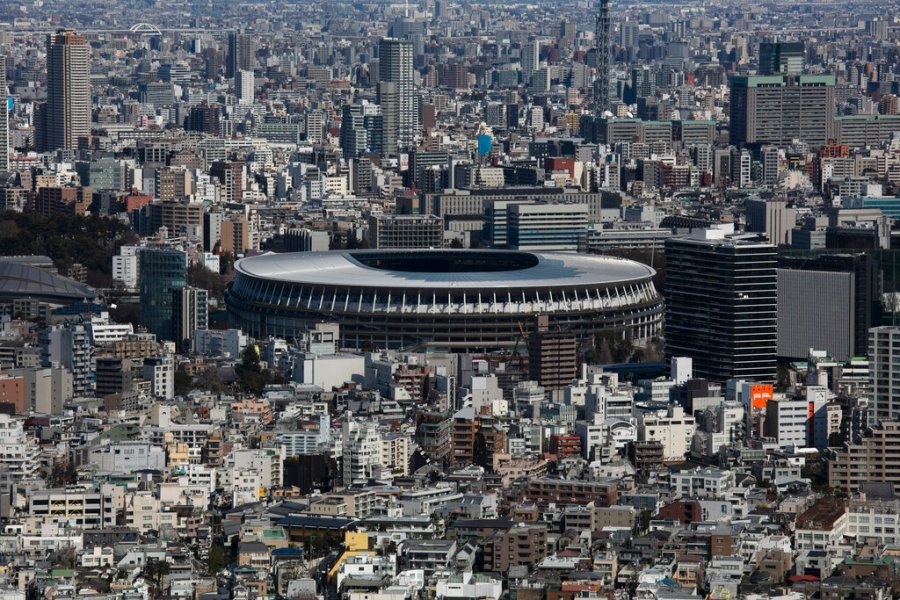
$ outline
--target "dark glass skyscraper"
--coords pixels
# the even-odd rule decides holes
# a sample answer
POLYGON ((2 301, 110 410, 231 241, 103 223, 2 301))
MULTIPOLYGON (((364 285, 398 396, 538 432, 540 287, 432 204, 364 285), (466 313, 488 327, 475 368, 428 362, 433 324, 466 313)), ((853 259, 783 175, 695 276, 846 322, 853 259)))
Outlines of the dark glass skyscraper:
POLYGON ((174 340, 175 331, 173 318, 174 310, 174 291, 187 286, 187 255, 182 251, 161 247, 150 247, 141 249, 139 256, 141 321, 151 333, 155 334, 159 340, 174 340))
POLYGON ((774 381, 776 370, 777 325, 777 254, 774 246, 763 242, 755 235, 735 235, 726 229, 716 228, 696 232, 688 239, 671 239, 666 241, 665 322, 665 344, 667 357, 689 357, 693 359, 694 376, 722 382, 734 378, 761 381, 774 381))
POLYGON ((805 61, 804 43, 800 42, 762 42, 759 49, 759 75, 791 74, 798 75, 803 72, 805 61))

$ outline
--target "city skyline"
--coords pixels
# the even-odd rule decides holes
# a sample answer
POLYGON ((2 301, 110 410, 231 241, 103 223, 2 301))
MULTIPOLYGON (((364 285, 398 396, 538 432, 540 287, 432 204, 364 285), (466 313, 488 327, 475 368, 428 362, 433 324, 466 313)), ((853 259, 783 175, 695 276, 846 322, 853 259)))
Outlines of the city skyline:
POLYGON ((838 3, 563 0, 556 2, 437 0, 338 2, 327 0, 56 0, 0 3, 0 556, 0 600, 91 598, 99 600, 808 600, 900 598, 900 73, 900 5, 863 0, 838 3))

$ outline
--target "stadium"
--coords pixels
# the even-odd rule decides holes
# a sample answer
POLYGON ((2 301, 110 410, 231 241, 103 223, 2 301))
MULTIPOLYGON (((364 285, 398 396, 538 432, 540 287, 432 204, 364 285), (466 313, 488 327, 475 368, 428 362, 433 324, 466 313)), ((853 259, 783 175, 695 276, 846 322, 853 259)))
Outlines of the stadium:
POLYGON ((567 253, 538 253, 496 250, 363 250, 270 254, 241 259, 236 265, 236 275, 225 300, 232 325, 259 339, 271 336, 294 339, 317 322, 339 322, 343 347, 362 349, 371 348, 487 351, 512 348, 538 315, 547 315, 552 331, 569 332, 582 341, 604 330, 615 330, 639 343, 656 335, 662 319, 662 300, 652 281, 655 270, 638 262, 613 257, 567 253))

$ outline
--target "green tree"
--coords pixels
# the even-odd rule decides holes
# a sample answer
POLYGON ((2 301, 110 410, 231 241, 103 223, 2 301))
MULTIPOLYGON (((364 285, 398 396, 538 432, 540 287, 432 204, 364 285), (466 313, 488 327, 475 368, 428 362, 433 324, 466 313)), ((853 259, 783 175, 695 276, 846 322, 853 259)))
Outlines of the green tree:
POLYGON ((163 578, 169 574, 171 570, 169 563, 164 560, 155 559, 151 559, 144 565, 143 574, 146 579, 152 583, 152 597, 156 598, 160 597, 163 578))
POLYGON ((213 543, 210 548, 207 563, 208 572, 210 575, 214 575, 229 565, 228 553, 223 545, 218 543, 213 543))
POLYGON ((247 372, 253 372, 257 373, 261 372, 261 366, 260 355, 257 347, 252 344, 248 344, 243 351, 241 356, 242 360, 240 368, 247 372))
POLYGON ((174 390, 176 395, 184 395, 190 391, 192 382, 192 378, 183 366, 179 366, 174 375, 174 390))
POLYGON ((211 271, 201 264, 194 264, 188 267, 187 278, 189 286, 197 287, 206 290, 210 298, 223 302, 226 285, 224 277, 220 274, 211 271))

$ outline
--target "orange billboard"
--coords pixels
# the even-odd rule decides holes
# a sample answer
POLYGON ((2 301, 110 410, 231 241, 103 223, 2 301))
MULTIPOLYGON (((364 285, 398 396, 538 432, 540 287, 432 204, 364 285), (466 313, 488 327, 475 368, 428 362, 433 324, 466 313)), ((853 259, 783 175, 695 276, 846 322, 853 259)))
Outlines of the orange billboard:
POLYGON ((768 401, 773 398, 774 388, 772 384, 755 384, 750 386, 750 404, 753 409, 765 410, 768 401))

